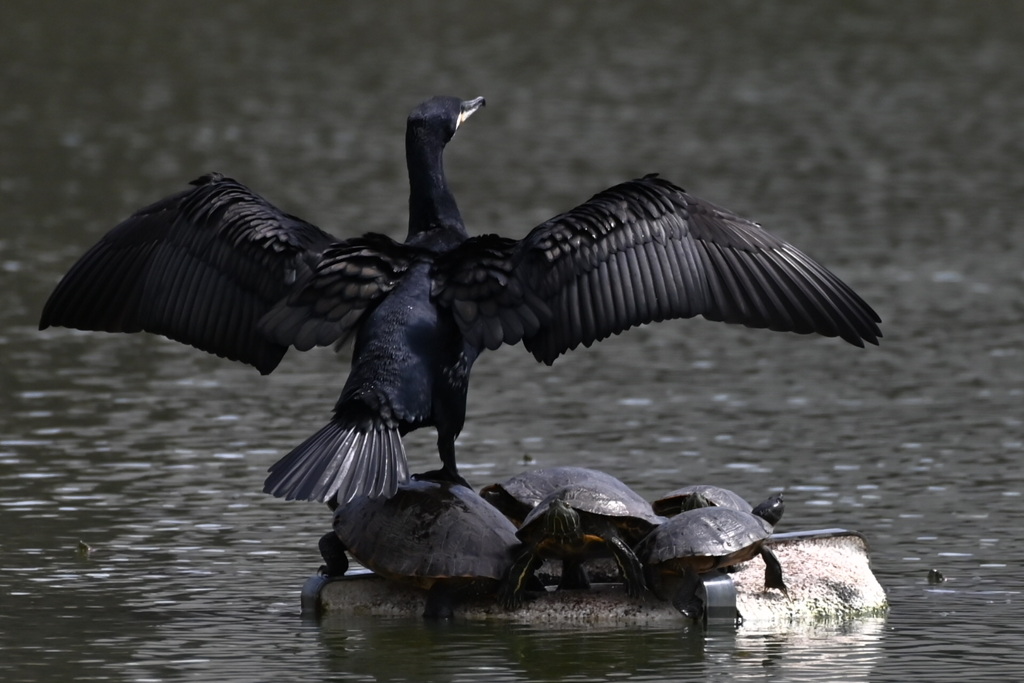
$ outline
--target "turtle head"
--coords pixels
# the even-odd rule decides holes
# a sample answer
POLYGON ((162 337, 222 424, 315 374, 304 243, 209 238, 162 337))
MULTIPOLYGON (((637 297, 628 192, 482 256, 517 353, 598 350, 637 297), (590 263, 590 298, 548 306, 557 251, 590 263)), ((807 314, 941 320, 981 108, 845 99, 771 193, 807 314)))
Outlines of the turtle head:
POLYGON ((570 541, 578 541, 582 535, 579 513, 575 510, 565 501, 561 499, 552 500, 549 508, 544 515, 543 528, 545 535, 561 542, 570 541))
POLYGON ((532 509, 531 506, 518 500, 512 495, 500 484, 492 484, 480 489, 480 496, 512 521, 517 527, 521 525, 523 521, 532 509))
POLYGON ((701 492, 696 492, 689 495, 685 496, 682 502, 681 511, 685 511, 702 508, 711 507, 715 505, 705 496, 701 492))
POLYGON ((765 520, 774 527, 781 519, 785 509, 783 497, 781 493, 772 496, 759 504, 752 510, 752 514, 765 520))

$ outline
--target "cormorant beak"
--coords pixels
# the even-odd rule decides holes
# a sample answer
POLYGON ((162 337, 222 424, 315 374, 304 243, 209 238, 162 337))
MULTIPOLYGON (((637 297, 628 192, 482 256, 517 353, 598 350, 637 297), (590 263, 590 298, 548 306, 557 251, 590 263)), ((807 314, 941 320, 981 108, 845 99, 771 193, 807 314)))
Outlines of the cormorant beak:
POLYGON ((461 110, 456 123, 456 129, 477 110, 485 105, 485 101, 484 97, 478 97, 474 99, 462 102, 461 106, 461 110))

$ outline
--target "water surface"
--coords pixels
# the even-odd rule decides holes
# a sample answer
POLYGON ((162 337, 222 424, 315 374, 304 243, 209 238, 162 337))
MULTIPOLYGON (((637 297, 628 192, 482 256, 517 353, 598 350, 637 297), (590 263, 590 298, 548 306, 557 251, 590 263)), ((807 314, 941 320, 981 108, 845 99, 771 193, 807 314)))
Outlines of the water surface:
MULTIPOLYGON (((1013 678, 1021 672, 1022 449, 1024 232, 1016 221, 1024 188, 1024 19, 1020 4, 977 3, 522 3, 502 8, 465 2, 423 3, 403 9, 330 3, 121 4, 7 3, 0 9, 0 76, 7 96, 0 121, 0 676, 6 680, 745 680, 969 680, 1013 678), (332 616, 317 624, 299 618, 298 588, 320 562, 314 546, 330 521, 322 506, 281 502, 259 493, 268 466, 327 420, 348 363, 327 351, 291 355, 271 377, 159 338, 35 329, 44 299, 68 266, 117 221, 203 172, 221 170, 340 237, 372 230, 404 236, 407 191, 402 147, 405 114, 435 92, 488 97, 488 106, 460 131, 447 156, 450 178, 471 231, 518 235, 610 184, 657 171, 694 193, 755 219, 833 268, 883 316, 884 345, 862 351, 838 342, 688 321, 646 327, 541 367, 518 347, 486 354, 477 365, 459 457, 465 476, 478 486, 517 472, 528 455, 537 465, 583 464, 607 469, 650 497, 693 479, 723 483, 753 498, 785 490, 788 529, 843 526, 864 532, 893 608, 887 617, 774 632, 630 628, 560 629, 332 616), (938 586, 925 581, 932 566, 949 578, 938 586)), ((413 470, 436 467, 432 433, 408 440, 413 470)))

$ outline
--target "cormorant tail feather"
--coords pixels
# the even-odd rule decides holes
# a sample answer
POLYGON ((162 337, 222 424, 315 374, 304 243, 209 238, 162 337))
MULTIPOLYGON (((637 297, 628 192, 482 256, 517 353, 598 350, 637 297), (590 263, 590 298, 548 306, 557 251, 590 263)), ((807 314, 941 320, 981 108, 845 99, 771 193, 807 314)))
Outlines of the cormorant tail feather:
POLYGON ((360 496, 379 497, 392 497, 399 485, 409 479, 406 454, 397 427, 387 425, 380 419, 352 422, 338 416, 269 468, 263 492, 290 500, 311 500, 324 502, 336 495, 339 505, 360 496))

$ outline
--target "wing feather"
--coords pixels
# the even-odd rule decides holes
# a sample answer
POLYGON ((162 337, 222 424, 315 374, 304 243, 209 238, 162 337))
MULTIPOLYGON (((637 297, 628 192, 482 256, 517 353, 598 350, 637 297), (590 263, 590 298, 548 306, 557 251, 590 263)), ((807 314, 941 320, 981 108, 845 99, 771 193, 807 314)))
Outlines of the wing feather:
POLYGON ((283 346, 293 345, 300 350, 332 344, 343 345, 350 339, 367 313, 385 296, 395 288, 405 273, 423 254, 419 249, 399 243, 386 236, 368 233, 330 246, 323 253, 319 261, 295 283, 287 295, 266 313, 258 328, 267 338, 283 346))
POLYGON ((561 353, 648 322, 701 315, 709 319, 753 327, 840 337, 853 344, 876 343, 881 334, 876 313, 841 280, 797 249, 765 232, 759 225, 690 195, 662 178, 648 176, 607 189, 581 205, 538 226, 519 242, 491 236, 471 238, 435 264, 433 293, 439 302, 450 307, 467 340, 490 347, 521 341, 542 362, 551 363, 561 353))
POLYGON ((272 371, 287 349, 257 333, 258 319, 286 294, 299 273, 308 272, 334 238, 314 226, 280 210, 238 182, 215 173, 194 180, 191 188, 141 209, 110 231, 69 270, 46 302, 40 322, 41 329, 52 325, 115 332, 149 331, 231 359, 251 364, 264 373, 272 371))

